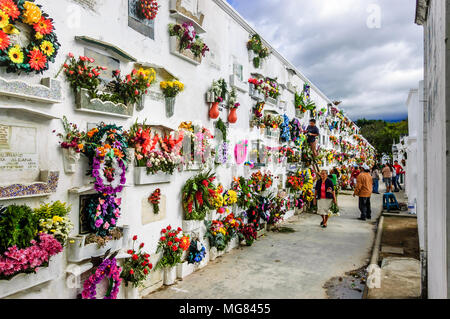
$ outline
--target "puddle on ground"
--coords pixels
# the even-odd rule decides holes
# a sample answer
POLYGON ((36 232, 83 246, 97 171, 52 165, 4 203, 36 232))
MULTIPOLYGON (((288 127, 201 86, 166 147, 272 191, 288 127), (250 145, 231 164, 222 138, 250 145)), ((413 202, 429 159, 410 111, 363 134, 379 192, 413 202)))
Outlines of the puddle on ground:
POLYGON ((349 272, 344 275, 346 276, 336 277, 331 279, 322 287, 326 289, 328 299, 362 299, 365 287, 367 275, 366 270, 367 267, 363 267, 349 272))

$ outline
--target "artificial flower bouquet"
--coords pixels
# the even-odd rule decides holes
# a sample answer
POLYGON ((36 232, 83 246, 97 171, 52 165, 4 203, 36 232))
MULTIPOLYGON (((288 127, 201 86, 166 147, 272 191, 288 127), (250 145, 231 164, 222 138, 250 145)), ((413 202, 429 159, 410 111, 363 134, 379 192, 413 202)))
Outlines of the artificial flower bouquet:
POLYGON ((254 190, 250 182, 243 177, 238 177, 240 178, 235 178, 233 179, 232 188, 237 194, 237 204, 240 208, 247 209, 254 205, 254 203, 256 195, 254 190))
POLYGON ((107 84, 102 93, 99 89, 101 83, 100 78, 101 72, 108 70, 102 66, 94 66, 95 59, 84 56, 80 56, 77 60, 72 53, 69 53, 68 61, 63 65, 66 77, 69 82, 72 89, 76 95, 82 89, 86 89, 91 99, 97 98, 103 101, 110 101, 114 103, 121 103, 125 105, 132 105, 140 101, 143 95, 148 93, 148 89, 156 78, 156 71, 152 68, 147 68, 133 69, 131 73, 122 78, 120 69, 112 71, 113 80, 107 84))
POLYGON ((182 203, 185 214, 185 220, 204 220, 209 211, 216 208, 214 201, 217 196, 217 188, 213 182, 216 178, 214 174, 210 172, 202 173, 188 180, 183 187, 182 192, 182 203))
POLYGON ((153 210, 154 214, 159 214, 160 208, 159 206, 161 198, 161 190, 158 188, 152 193, 148 199, 149 201, 149 203, 151 203, 153 207, 153 210))
POLYGON ((205 57, 206 53, 209 51, 209 48, 197 34, 192 22, 186 22, 182 24, 169 24, 169 35, 178 37, 179 43, 179 51, 190 50, 197 58, 201 56, 205 57))
POLYGON ((253 64, 255 68, 259 68, 261 63, 261 60, 267 58, 270 54, 270 50, 266 47, 264 46, 260 37, 258 34, 253 34, 247 44, 247 49, 253 51, 256 55, 253 59, 253 64))
POLYGON ((156 17, 160 6, 158 4, 157 0, 138 0, 137 9, 139 15, 144 19, 150 20, 154 20, 156 17))
POLYGON ((237 100, 237 96, 236 89, 234 88, 232 88, 228 101, 228 107, 231 109, 238 109, 240 105, 240 104, 237 100))
POLYGON ((207 229, 205 236, 209 241, 211 247, 215 247, 219 251, 224 251, 231 238, 227 229, 223 222, 218 220, 212 221, 204 221, 207 229))
POLYGON ((161 138, 158 133, 152 133, 150 126, 146 125, 144 120, 144 124, 135 123, 125 135, 130 146, 135 148, 135 161, 137 167, 147 167, 147 174, 156 174, 160 172, 169 174, 173 174, 177 166, 181 163, 182 159, 180 154, 184 135, 182 131, 178 132, 173 132, 161 138), (177 138, 173 137, 178 134, 177 138))
POLYGON ((188 264, 199 264, 206 256, 206 249, 202 243, 198 240, 192 240, 190 244, 189 250, 187 258, 188 264))
POLYGON ((284 120, 284 118, 280 115, 276 115, 266 114, 264 117, 262 122, 264 127, 268 128, 277 129, 280 127, 284 120))
POLYGON ((150 272, 153 267, 149 260, 150 254, 143 252, 144 243, 140 244, 136 250, 135 245, 137 240, 137 236, 134 236, 132 249, 128 250, 127 252, 130 257, 124 259, 122 266, 123 267, 120 276, 125 282, 125 284, 128 288, 128 284, 132 284, 134 288, 138 288, 139 286, 143 286, 144 281, 146 280, 150 272))
POLYGON ((242 242, 243 240, 245 241, 247 246, 252 246, 252 245, 257 238, 257 232, 255 226, 251 224, 246 224, 240 229, 239 234, 239 238, 242 242))
POLYGON ((66 203, 58 201, 51 204, 43 204, 38 208, 34 210, 39 219, 39 233, 43 233, 53 235, 55 239, 59 241, 63 247, 65 245, 67 240, 72 229, 73 229, 73 225, 68 215, 71 210, 71 206, 66 203))
POLYGON ((222 102, 226 101, 229 94, 227 82, 223 78, 219 78, 221 79, 212 82, 212 85, 210 89, 209 88, 209 93, 212 97, 210 102, 222 103, 222 102))
POLYGON ((79 130, 78 126, 73 123, 69 123, 69 122, 64 114, 62 121, 63 126, 64 130, 64 134, 59 132, 57 135, 62 141, 60 144, 61 148, 66 149, 73 149, 76 153, 80 153, 83 149, 83 141, 85 137, 85 133, 79 130))
POLYGON ((250 180, 249 179, 249 184, 257 194, 265 191, 271 188, 273 184, 273 175, 269 172, 264 173, 263 175, 261 171, 259 171, 252 174, 250 180))
POLYGON ((184 84, 177 80, 173 80, 175 81, 164 81, 160 82, 160 87, 163 93, 166 98, 173 98, 177 96, 180 92, 184 91, 184 84))
POLYGON ((181 258, 183 252, 188 250, 190 246, 190 241, 189 236, 184 235, 181 228, 173 229, 170 225, 161 230, 161 236, 158 244, 157 253, 163 252, 163 254, 161 258, 156 265, 155 269, 161 269, 173 267, 182 262, 181 258))
MULTIPOLYGON (((40 224, 40 219, 48 215, 46 209, 38 213, 34 211, 29 207, 25 205, 20 206, 16 205, 11 205, 6 207, 0 206, 0 280, 8 280, 21 273, 25 273, 29 274, 37 272, 39 268, 48 266, 51 257, 56 255, 63 251, 63 245, 54 237, 52 229, 56 232, 57 226, 48 229, 40 224)), ((62 240, 64 236, 57 236, 62 240)))

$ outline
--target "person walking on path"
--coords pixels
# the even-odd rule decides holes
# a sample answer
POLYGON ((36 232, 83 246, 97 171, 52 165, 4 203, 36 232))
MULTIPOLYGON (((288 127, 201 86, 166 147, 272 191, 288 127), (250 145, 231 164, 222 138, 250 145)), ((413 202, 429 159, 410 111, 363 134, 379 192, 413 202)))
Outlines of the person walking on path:
POLYGON ((390 193, 392 188, 392 171, 388 163, 386 163, 382 170, 383 180, 384 184, 385 182, 386 189, 386 193, 390 193))
POLYGON ((400 176, 405 173, 404 172, 403 167, 399 164, 400 163, 396 160, 393 167, 395 170, 396 175, 394 183, 395 188, 398 189, 403 190, 400 184, 400 176))
POLYGON ((390 169, 392 173, 392 186, 394 187, 394 191, 392 192, 398 192, 400 191, 397 186, 396 183, 397 174, 395 169, 392 164, 389 164, 390 169))
POLYGON ((379 194, 379 171, 377 165, 374 165, 372 169, 373 188, 373 193, 378 194, 379 194))
POLYGON ((355 189, 353 196, 359 196, 359 208, 361 212, 361 217, 358 219, 365 221, 366 219, 369 220, 371 219, 371 209, 370 200, 372 193, 373 186, 372 177, 370 173, 370 169, 365 163, 362 168, 363 172, 358 176, 355 189))
POLYGON ((315 190, 314 205, 317 205, 317 213, 322 216, 322 220, 321 224, 322 228, 327 228, 327 224, 329 217, 331 205, 332 203, 337 204, 336 199, 333 182, 328 178, 328 173, 326 170, 322 170, 320 174, 320 179, 316 182, 315 190))
POLYGON ((317 157, 317 141, 316 137, 320 136, 320 131, 316 125, 316 121, 315 119, 311 119, 310 121, 310 125, 308 126, 306 131, 307 135, 307 142, 310 146, 314 157, 317 157))

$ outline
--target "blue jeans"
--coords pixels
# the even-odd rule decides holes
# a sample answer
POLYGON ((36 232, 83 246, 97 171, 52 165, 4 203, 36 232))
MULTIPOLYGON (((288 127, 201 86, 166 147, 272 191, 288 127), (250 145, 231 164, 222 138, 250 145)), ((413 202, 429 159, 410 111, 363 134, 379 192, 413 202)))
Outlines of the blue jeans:
POLYGON ((402 188, 400 184, 400 175, 397 175, 395 179, 395 187, 400 189, 401 191, 402 189, 402 188))
POLYGON ((373 179, 373 193, 378 193, 379 191, 379 180, 377 179, 373 179))

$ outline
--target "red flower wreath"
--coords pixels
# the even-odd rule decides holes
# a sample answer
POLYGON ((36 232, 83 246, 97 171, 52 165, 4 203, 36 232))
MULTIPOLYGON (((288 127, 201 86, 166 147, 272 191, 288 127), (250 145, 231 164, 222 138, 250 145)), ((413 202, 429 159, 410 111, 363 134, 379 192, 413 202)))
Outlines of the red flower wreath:
POLYGON ((145 19, 151 20, 155 19, 159 9, 158 2, 155 0, 139 0, 138 9, 139 11, 145 19))

